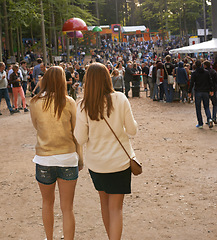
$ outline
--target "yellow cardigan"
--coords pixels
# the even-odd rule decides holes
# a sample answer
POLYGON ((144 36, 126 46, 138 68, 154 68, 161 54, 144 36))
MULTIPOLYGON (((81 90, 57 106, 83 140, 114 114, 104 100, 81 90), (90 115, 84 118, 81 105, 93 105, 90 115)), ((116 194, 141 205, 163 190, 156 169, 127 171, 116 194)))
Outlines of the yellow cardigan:
POLYGON ((47 156, 63 154, 71 153, 76 152, 79 156, 79 165, 83 165, 83 159, 82 148, 77 142, 73 134, 75 126, 76 118, 76 103, 72 98, 67 96, 66 105, 62 112, 61 116, 59 120, 57 118, 57 114, 54 118, 54 103, 52 102, 50 107, 47 111, 43 111, 42 107, 43 105, 43 97, 35 102, 31 100, 30 106, 30 110, 32 122, 37 132, 36 154, 40 156, 47 156))

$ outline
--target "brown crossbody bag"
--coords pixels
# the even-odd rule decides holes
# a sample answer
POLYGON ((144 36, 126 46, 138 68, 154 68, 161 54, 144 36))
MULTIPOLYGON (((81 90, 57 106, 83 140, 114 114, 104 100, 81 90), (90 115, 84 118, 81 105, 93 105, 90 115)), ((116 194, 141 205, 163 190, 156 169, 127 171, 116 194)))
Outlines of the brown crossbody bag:
POLYGON ((116 138, 123 149, 127 155, 130 160, 130 164, 131 172, 135 175, 140 175, 142 172, 142 164, 137 160, 135 156, 131 158, 127 151, 126 150, 123 145, 120 141, 119 139, 113 130, 108 122, 105 118, 103 118, 110 129, 116 138))

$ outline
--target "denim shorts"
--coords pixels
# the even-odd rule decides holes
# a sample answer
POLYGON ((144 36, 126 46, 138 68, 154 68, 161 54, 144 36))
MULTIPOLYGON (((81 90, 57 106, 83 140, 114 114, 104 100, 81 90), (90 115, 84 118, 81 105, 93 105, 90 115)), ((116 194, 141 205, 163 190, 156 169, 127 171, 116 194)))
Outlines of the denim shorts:
POLYGON ((36 165, 36 180, 41 183, 44 184, 48 185, 52 184, 56 182, 57 178, 60 178, 64 180, 76 180, 78 177, 78 167, 67 167, 49 166, 44 166, 37 164, 36 165))

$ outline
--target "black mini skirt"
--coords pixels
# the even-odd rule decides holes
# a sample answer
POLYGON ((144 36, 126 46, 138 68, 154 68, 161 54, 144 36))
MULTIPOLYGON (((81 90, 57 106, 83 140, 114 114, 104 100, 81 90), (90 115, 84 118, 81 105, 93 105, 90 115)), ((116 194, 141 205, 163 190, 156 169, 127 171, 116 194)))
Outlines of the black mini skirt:
POLYGON ((122 171, 110 173, 98 173, 94 172, 89 169, 89 172, 93 182, 94 186, 97 191, 103 191, 108 194, 130 194, 131 192, 131 171, 130 167, 127 169, 122 171))

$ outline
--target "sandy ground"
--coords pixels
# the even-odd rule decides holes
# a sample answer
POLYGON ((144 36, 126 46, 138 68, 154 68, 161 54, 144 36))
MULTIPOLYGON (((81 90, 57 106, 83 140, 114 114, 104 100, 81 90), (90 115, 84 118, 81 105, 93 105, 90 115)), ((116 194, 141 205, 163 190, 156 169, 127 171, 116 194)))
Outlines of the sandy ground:
MULTIPOLYGON (((138 177, 133 177, 132 186, 132 194, 126 196, 124 204, 124 221, 123 240, 217 240, 217 234, 217 147, 217 126, 210 130, 207 125, 201 130, 195 128, 196 122, 195 109, 193 104, 173 103, 169 104, 154 102, 147 98, 143 92, 141 98, 129 98, 136 119, 139 125, 139 133, 131 140, 138 158, 143 162, 144 173, 138 177)), ((21 113, 10 116, 3 100, 2 109, 3 114, 0 118, 0 206, 0 239, 5 240, 9 239, 24 240, 41 240, 45 238, 41 215, 41 197, 37 183, 34 176, 35 168, 32 159, 35 153, 34 148, 36 141, 36 133, 32 126, 29 113, 21 113)), ((76 240, 103 240, 107 239, 101 218, 99 199, 88 174, 86 166, 80 173, 76 191, 74 208, 76 221, 76 240)), ((56 192, 55 215, 55 239, 61 239, 62 233, 61 212, 59 206, 58 190, 56 192)))

